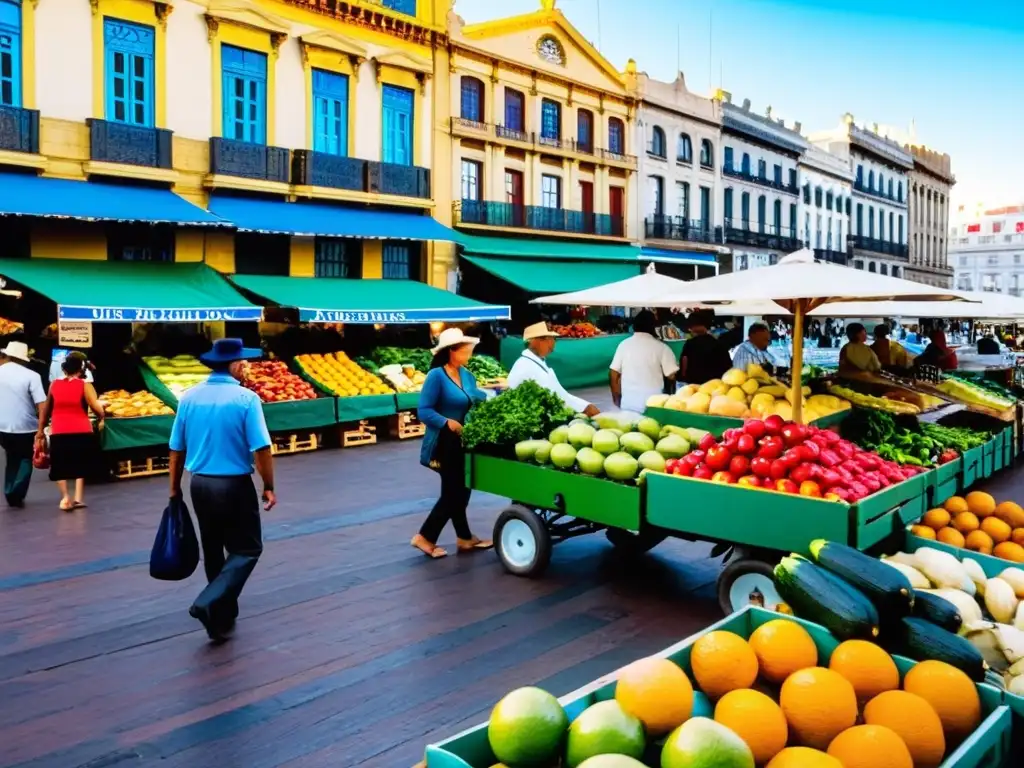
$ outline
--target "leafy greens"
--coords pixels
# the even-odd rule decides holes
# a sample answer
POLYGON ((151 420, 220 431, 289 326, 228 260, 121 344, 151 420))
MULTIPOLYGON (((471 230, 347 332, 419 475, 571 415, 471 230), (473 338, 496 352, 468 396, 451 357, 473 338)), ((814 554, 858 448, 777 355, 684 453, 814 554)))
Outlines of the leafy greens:
POLYGON ((545 437, 553 428, 569 421, 574 415, 558 396, 533 381, 526 381, 520 385, 478 405, 470 411, 462 436, 463 444, 468 451, 487 445, 501 447, 511 446, 523 440, 545 437))

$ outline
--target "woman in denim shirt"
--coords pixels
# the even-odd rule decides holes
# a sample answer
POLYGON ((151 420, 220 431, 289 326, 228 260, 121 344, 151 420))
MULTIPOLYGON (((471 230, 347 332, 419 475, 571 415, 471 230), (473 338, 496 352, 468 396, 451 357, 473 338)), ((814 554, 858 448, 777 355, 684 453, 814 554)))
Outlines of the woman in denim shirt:
POLYGON ((471 492, 465 481, 465 456, 460 439, 466 415, 474 404, 487 398, 487 394, 478 388, 474 376, 464 367, 479 340, 464 335, 460 329, 450 328, 442 333, 434 350, 434 358, 420 394, 418 417, 426 426, 426 432, 421 448, 421 464, 437 471, 441 478, 441 492, 439 498, 411 544, 431 558, 442 558, 448 553, 436 544, 442 530, 449 520, 453 523, 457 537, 457 545, 459 552, 490 548, 493 542, 480 540, 471 533, 467 518, 467 508, 471 492))

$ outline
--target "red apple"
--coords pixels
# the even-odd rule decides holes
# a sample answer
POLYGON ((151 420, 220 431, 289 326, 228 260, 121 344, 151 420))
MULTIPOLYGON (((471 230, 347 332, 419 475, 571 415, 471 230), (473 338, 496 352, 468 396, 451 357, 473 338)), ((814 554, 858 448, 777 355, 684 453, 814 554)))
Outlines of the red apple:
POLYGON ((688 463, 684 461, 679 461, 677 464, 673 473, 678 476, 688 477, 692 476, 696 465, 688 463))
POLYGON ((799 492, 799 487, 792 480, 786 479, 781 479, 776 482, 775 489, 776 490, 783 493, 796 494, 799 492))
POLYGON ((698 445, 699 449, 706 452, 713 446, 717 444, 717 440, 712 434, 708 433, 700 441, 698 445))
POLYGON ((811 476, 811 465, 808 463, 802 463, 790 470, 789 477, 792 481, 798 485, 810 480, 811 476))
POLYGON ((822 495, 820 486, 816 482, 809 480, 800 483, 799 492, 800 495, 805 496, 820 498, 822 495))
POLYGON ((758 452, 758 456, 771 460, 779 458, 782 454, 785 448, 784 443, 780 437, 776 436, 770 436, 762 438, 758 452))
POLYGON ((721 471, 713 473, 712 482, 723 484, 735 484, 736 481, 733 475, 727 471, 721 471))
POLYGON ((732 454, 727 447, 720 445, 716 445, 708 449, 705 461, 710 468, 714 471, 721 471, 726 469, 732 457, 732 454))
POLYGON ((755 419, 749 419, 744 424, 743 430, 748 435, 758 440, 765 436, 766 432, 766 428, 763 421, 755 419))
POLYGON ((764 420, 765 429, 767 434, 772 435, 780 435, 785 423, 781 416, 775 415, 773 414, 764 420))
POLYGON ((753 459, 750 463, 750 468, 754 475, 761 477, 770 477, 771 471, 771 466, 772 462, 766 458, 758 456, 753 459))
POLYGON ((777 459, 771 462, 770 471, 770 476, 772 480, 778 481, 786 478, 790 469, 789 465, 781 459, 777 459))
POLYGON ((691 452, 684 457, 683 457, 682 461, 693 467, 700 465, 704 460, 706 455, 704 451, 700 450, 696 450, 691 452))
POLYGON ((736 441, 736 450, 740 453, 747 456, 752 455, 755 451, 757 447, 754 437, 748 434, 741 434, 736 441))
POLYGON ((665 463, 665 472, 668 474, 674 474, 676 467, 681 461, 681 459, 668 459, 665 463))
POLYGON ((797 446, 803 439, 803 434, 799 424, 792 423, 788 423, 781 429, 781 435, 785 443, 789 447, 797 446))
POLYGON ((751 462, 746 456, 740 455, 734 455, 731 459, 728 466, 728 471, 735 477, 741 477, 748 474, 750 471, 751 462))
POLYGON ((821 452, 821 446, 812 439, 804 442, 799 448, 809 456, 808 460, 817 460, 821 452))
POLYGON ((711 480, 715 472, 709 467, 706 465, 702 464, 699 465, 693 470, 692 477, 696 479, 707 480, 711 480))
POLYGON ((753 475, 747 475, 739 478, 737 485, 755 488, 761 488, 761 480, 757 477, 753 475))

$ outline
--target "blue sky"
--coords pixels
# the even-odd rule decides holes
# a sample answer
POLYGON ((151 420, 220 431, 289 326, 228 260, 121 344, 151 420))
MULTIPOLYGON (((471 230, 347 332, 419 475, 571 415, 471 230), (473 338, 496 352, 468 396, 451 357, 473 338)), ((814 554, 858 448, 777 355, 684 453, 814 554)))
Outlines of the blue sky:
MULTIPOLYGON (((844 112, 852 112, 857 120, 908 128, 914 120, 919 143, 950 154, 958 181, 953 200, 1024 201, 1024 15, 1020 0, 854 0, 558 0, 557 6, 621 70, 630 57, 653 77, 672 80, 679 61, 690 89, 704 94, 720 82, 738 104, 748 97, 759 113, 771 104, 775 116, 803 122, 805 132, 835 127, 844 112)), ((540 0, 456 0, 456 10, 468 23, 537 10, 540 0)))

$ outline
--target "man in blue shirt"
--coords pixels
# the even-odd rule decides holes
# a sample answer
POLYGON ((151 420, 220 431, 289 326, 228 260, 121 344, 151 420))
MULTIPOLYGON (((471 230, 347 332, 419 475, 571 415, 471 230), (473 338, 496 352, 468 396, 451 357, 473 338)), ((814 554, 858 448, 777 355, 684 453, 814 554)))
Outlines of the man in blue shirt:
POLYGON ((212 350, 199 358, 213 370, 206 382, 189 389, 181 398, 170 438, 170 497, 180 497, 183 469, 192 475, 190 490, 202 542, 204 567, 209 584, 191 606, 189 613, 203 624, 210 638, 216 641, 226 638, 233 628, 238 614, 238 597, 263 551, 259 502, 252 478, 253 464, 263 481, 264 510, 269 511, 276 503, 270 437, 258 395, 239 385, 244 375, 245 360, 261 357, 261 350, 244 348, 241 339, 215 340, 212 350))

